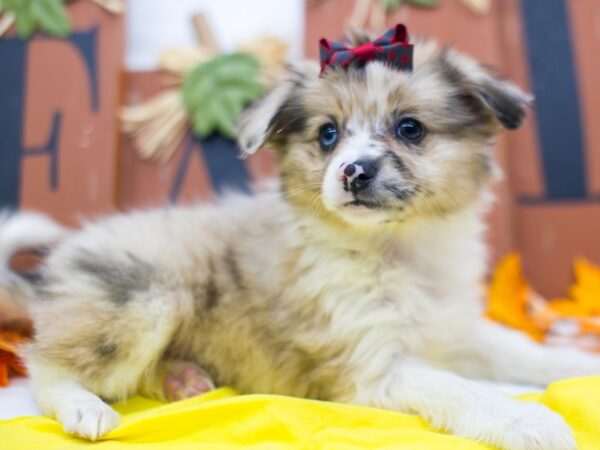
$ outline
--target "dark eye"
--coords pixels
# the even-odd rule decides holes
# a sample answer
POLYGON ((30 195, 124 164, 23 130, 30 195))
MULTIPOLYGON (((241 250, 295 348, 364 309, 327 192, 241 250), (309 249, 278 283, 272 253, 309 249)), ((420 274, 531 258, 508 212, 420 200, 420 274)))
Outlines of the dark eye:
POLYGON ((319 130, 319 143, 322 150, 328 151, 334 148, 338 140, 338 131, 336 125, 329 123, 322 126, 319 130))
POLYGON ((424 134, 424 130, 422 124, 418 121, 412 118, 402 118, 399 122, 396 128, 395 132, 397 138, 407 140, 413 142, 418 142, 423 138, 424 134))

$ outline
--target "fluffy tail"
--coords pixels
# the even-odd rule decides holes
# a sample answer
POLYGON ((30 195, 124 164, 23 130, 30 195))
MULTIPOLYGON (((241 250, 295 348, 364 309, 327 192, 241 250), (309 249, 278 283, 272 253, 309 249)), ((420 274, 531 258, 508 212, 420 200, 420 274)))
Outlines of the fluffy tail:
POLYGON ((26 310, 27 300, 34 297, 34 291, 29 281, 12 270, 10 266, 11 259, 18 251, 28 248, 39 249, 48 247, 57 242, 66 235, 67 230, 49 218, 41 214, 30 212, 12 214, 6 211, 0 211, 0 324, 5 323, 20 321, 27 317, 26 310))

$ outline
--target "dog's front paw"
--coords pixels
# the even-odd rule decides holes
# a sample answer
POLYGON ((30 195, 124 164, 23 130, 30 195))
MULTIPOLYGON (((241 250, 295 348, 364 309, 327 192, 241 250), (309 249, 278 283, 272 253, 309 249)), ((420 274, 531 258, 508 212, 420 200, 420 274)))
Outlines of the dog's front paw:
POLYGON ((576 450, 577 446, 571 429, 560 415, 542 405, 533 403, 522 403, 515 412, 503 417, 496 433, 492 430, 493 436, 492 443, 505 450, 576 450))
POLYGON ((93 441, 104 435, 119 425, 119 414, 108 405, 99 399, 89 399, 87 400, 78 402, 71 405, 63 405, 56 413, 56 417, 63 426, 65 432, 71 434, 93 441))

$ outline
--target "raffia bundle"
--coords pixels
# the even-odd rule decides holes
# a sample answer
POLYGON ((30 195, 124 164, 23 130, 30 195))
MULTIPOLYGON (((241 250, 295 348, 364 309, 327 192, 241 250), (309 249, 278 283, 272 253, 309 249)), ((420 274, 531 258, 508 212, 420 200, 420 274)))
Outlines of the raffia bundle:
POLYGON ((184 137, 188 129, 187 114, 181 102, 181 95, 179 89, 172 88, 164 91, 140 105, 123 108, 120 115, 121 127, 122 132, 131 137, 133 146, 143 160, 156 159, 163 163, 167 163, 184 137))
POLYGON ((286 58, 289 48, 288 44, 280 39, 271 36, 261 35, 242 46, 237 49, 241 52, 247 53, 257 58, 261 63, 261 81, 267 88, 271 87, 279 78, 284 67, 286 58))
MULTIPOLYGON (((190 121, 182 102, 181 85, 186 77, 198 64, 209 61, 218 54, 215 42, 202 16, 195 16, 194 21, 198 37, 202 44, 195 49, 172 49, 164 52, 159 59, 159 69, 173 76, 174 86, 158 94, 154 97, 138 105, 124 107, 120 113, 121 129, 128 136, 141 159, 154 160, 164 164, 168 163, 190 130, 190 121)), ((279 73, 283 68, 288 47, 286 43, 277 38, 261 36, 239 48, 239 51, 249 53, 261 62, 261 82, 268 88, 277 78, 279 73)))

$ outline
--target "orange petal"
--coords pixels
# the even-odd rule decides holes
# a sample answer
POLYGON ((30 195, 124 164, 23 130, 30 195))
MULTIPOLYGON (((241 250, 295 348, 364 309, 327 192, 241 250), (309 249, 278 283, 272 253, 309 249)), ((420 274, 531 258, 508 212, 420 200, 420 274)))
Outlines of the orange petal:
POLYGON ((4 387, 8 386, 8 368, 5 364, 0 364, 0 387, 4 387))
POLYGON ((19 357, 15 356, 13 360, 9 365, 10 370, 16 374, 22 376, 27 376, 28 374, 27 369, 23 361, 19 357))
POLYGON ((574 318, 587 316, 589 313, 576 302, 572 300, 568 299, 557 299, 551 300, 548 304, 548 308, 552 311, 563 317, 572 317, 574 318))
POLYGON ((540 338, 542 333, 538 330, 533 321, 528 315, 527 310, 527 302, 528 298, 532 293, 527 282, 524 278, 521 260, 518 254, 514 253, 510 253, 499 263, 493 275, 491 284, 489 288, 487 316, 501 323, 526 332, 536 339, 540 338))
POLYGON ((576 258, 574 264, 575 282, 570 291, 571 298, 578 304, 581 309, 591 315, 600 314, 600 267, 597 266, 582 258, 576 258))
POLYGON ((582 333, 600 334, 600 318, 595 317, 593 318, 584 318, 580 319, 580 325, 582 333))

